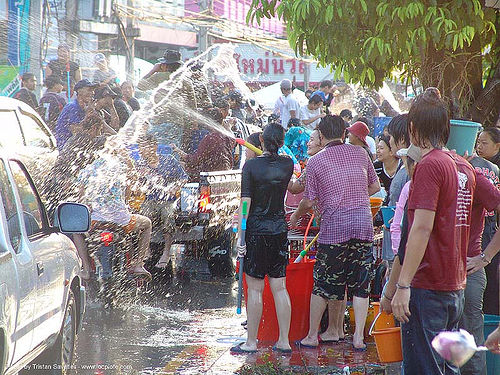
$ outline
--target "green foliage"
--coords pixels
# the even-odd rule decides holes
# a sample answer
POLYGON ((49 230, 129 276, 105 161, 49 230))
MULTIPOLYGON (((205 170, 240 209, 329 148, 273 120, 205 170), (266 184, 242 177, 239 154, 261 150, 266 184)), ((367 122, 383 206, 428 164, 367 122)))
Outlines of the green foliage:
POLYGON ((322 65, 334 65, 338 76, 342 73, 346 82, 359 82, 367 86, 380 86, 385 78, 390 77, 395 68, 404 72, 410 77, 417 75, 429 46, 452 53, 459 52, 470 46, 473 39, 479 37, 482 47, 492 44, 496 39, 495 10, 482 7, 481 0, 291 0, 253 0, 247 21, 260 21, 264 17, 280 16, 286 23, 289 42, 297 54, 314 56, 322 65))

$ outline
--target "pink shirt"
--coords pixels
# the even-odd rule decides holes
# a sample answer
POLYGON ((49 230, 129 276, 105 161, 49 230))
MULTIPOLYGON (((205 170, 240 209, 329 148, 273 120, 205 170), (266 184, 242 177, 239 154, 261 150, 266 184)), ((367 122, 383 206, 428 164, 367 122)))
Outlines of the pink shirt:
POLYGON ((392 248, 394 254, 397 254, 398 252, 401 236, 401 225, 405 206, 408 199, 411 180, 404 185, 402 189, 398 200, 396 206, 396 208, 392 223, 390 227, 392 248))
POLYGON ((307 165, 306 186, 304 197, 310 200, 317 200, 318 207, 321 213, 321 224, 318 242, 324 244, 338 244, 354 239, 365 241, 373 241, 373 228, 368 191, 368 186, 376 182, 377 178, 373 165, 366 152, 362 147, 345 144, 328 146, 310 159, 307 165))

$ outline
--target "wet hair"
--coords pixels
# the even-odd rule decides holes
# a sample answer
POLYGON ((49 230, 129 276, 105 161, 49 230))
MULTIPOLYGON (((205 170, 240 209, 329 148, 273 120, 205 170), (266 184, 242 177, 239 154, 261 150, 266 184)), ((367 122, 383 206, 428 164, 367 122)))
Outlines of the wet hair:
POLYGON ((307 96, 307 94, 312 94, 314 91, 310 89, 309 89, 305 91, 305 95, 307 96))
POLYGON ((51 89, 56 85, 58 84, 63 85, 62 81, 58 76, 52 75, 45 79, 44 85, 49 89, 51 89))
POLYGON ((229 109, 229 104, 227 100, 222 98, 220 98, 214 101, 214 107, 221 109, 229 109))
POLYGON ((256 147, 262 150, 262 147, 259 136, 262 135, 262 132, 255 132, 257 133, 253 133, 247 137, 246 141, 256 147))
POLYGON ((290 119, 287 125, 289 127, 287 128, 292 128, 294 126, 301 126, 301 122, 300 119, 296 118, 290 118, 290 119))
POLYGON ((353 117, 352 111, 351 111, 348 109, 344 109, 340 112, 339 116, 342 117, 348 117, 350 119, 354 118, 353 117))
POLYGON ((385 135, 381 134, 378 138, 380 143, 380 141, 382 141, 386 144, 389 149, 390 149, 390 137, 389 137, 385 135))
POLYGON ((500 143, 500 129, 496 127, 488 127, 483 130, 482 133, 487 133, 490 137, 494 143, 500 143))
POLYGON ((345 133, 346 128, 346 124, 344 120, 340 116, 334 115, 327 115, 322 118, 316 129, 320 131, 323 136, 327 139, 337 139, 343 137, 345 133))
POLYGON ((441 97, 439 90, 433 87, 430 87, 417 97, 410 108, 408 115, 408 124, 413 124, 413 129, 412 134, 415 139, 415 145, 421 147, 428 147, 429 142, 434 148, 442 148, 447 142, 450 131, 450 123, 448 115, 448 107, 441 97))
POLYGON ((396 143, 404 142, 405 147, 409 147, 410 143, 410 139, 408 123, 408 114, 404 114, 393 117, 387 126, 388 132, 394 139, 396 143))
POLYGON ((322 80, 320 84, 320 88, 326 87, 330 88, 333 87, 333 82, 330 80, 322 80))
POLYGON ((25 72, 21 77, 22 81, 26 81, 34 78, 36 76, 33 73, 29 72, 25 72))
POLYGON ((367 125, 371 132, 374 126, 373 121, 370 119, 366 117, 362 116, 358 116, 356 119, 356 121, 360 121, 365 123, 367 125))
POLYGON ((265 150, 273 154, 277 154, 279 149, 283 146, 284 142, 284 129, 280 124, 276 123, 269 123, 264 129, 262 136, 265 150))
POLYGON ((314 95, 312 95, 309 99, 309 103, 312 104, 316 104, 324 102, 320 96, 321 95, 316 94, 314 95))

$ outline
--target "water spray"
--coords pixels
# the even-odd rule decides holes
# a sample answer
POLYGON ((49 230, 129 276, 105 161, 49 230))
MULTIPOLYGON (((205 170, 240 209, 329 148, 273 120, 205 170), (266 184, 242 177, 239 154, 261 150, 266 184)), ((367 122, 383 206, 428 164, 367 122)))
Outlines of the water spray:
MULTIPOLYGON (((239 258, 239 277, 238 284, 237 307, 237 314, 241 314, 242 299, 243 289, 243 274, 244 256, 239 258)), ((240 240, 240 246, 245 245, 245 234, 246 230, 247 212, 248 202, 244 201, 242 204, 241 232, 240 240)))
POLYGON ((240 145, 246 147, 257 154, 257 156, 259 156, 263 154, 263 151, 246 141, 240 138, 235 138, 236 142, 240 145))

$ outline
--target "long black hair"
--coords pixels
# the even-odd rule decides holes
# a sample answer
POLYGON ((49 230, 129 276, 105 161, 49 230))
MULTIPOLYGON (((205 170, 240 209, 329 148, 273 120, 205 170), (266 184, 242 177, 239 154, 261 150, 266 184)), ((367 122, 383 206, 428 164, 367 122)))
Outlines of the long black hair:
POLYGON ((500 129, 495 127, 489 127, 487 128, 486 128, 481 132, 486 133, 487 133, 493 141, 495 143, 500 143, 500 129))
POLYGON ((398 143, 404 142, 405 147, 409 147, 410 143, 410 138, 408 126, 408 114, 402 114, 396 116, 392 118, 387 127, 389 134, 393 137, 395 142, 398 143))
POLYGON ((265 150, 273 154, 277 154, 279 149, 283 146, 284 142, 284 131, 283 127, 279 124, 275 123, 269 123, 264 129, 262 136, 265 150))

